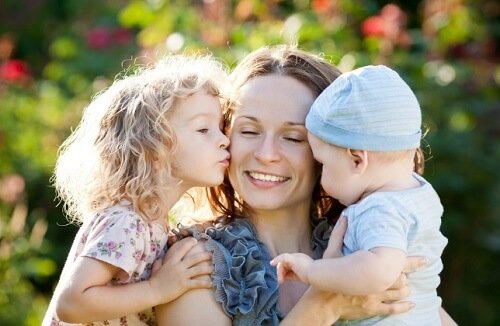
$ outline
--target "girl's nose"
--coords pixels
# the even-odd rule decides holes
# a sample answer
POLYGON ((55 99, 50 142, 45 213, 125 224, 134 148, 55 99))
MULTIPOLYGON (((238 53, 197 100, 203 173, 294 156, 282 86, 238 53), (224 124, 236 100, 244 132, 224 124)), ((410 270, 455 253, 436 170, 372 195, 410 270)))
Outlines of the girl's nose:
POLYGON ((223 133, 221 132, 222 137, 221 139, 221 143, 220 141, 219 147, 223 149, 227 149, 229 145, 230 141, 228 137, 223 133))

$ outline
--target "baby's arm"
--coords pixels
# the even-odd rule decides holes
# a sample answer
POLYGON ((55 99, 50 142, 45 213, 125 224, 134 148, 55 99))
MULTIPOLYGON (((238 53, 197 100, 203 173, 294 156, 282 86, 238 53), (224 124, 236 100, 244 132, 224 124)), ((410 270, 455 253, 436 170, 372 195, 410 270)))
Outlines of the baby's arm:
POLYGON ((61 289, 56 292, 56 311, 59 318, 65 322, 79 323, 117 318, 145 310, 156 305, 172 301, 189 289, 200 288, 208 288, 212 285, 206 280, 195 279, 196 276, 212 273, 212 266, 198 264, 211 259, 211 255, 207 253, 201 253, 185 258, 186 253, 198 242, 192 238, 187 238, 177 243, 169 249, 162 266, 155 265, 151 279, 136 283, 121 285, 110 285, 109 283, 121 270, 117 267, 99 260, 86 257, 80 257, 76 260, 74 268, 61 280, 61 289))
POLYGON ((385 247, 378 247, 368 251, 357 251, 350 255, 338 258, 329 258, 314 260, 307 256, 299 253, 293 254, 283 254, 278 256, 272 260, 271 264, 277 266, 278 270, 278 279, 281 283, 286 279, 298 279, 319 289, 325 291, 354 295, 363 295, 382 292, 387 289, 397 280, 403 269, 406 259, 406 255, 402 250, 385 247))

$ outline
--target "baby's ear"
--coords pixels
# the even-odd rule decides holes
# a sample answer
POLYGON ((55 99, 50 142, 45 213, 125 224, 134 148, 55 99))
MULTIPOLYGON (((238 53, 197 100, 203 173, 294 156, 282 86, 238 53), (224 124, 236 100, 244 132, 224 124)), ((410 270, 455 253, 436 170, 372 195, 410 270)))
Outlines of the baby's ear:
POLYGON ((368 152, 365 150, 363 150, 347 149, 347 153, 352 163, 352 168, 354 173, 360 174, 364 173, 367 168, 368 164, 368 152))

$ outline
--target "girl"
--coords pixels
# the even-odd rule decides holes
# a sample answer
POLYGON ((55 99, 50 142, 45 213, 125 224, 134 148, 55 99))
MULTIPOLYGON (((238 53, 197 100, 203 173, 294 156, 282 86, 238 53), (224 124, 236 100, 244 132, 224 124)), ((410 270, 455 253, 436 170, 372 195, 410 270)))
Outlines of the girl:
POLYGON ((143 68, 133 75, 115 81, 113 85, 96 97, 86 109, 77 129, 62 145, 53 180, 59 197, 64 201, 66 210, 71 220, 83 223, 73 244, 51 303, 44 319, 44 325, 63 325, 67 322, 95 325, 155 325, 153 310, 149 307, 172 301, 190 289, 211 287, 210 282, 195 277, 212 273, 212 267, 201 263, 211 259, 211 255, 204 253, 188 257, 184 255, 197 243, 195 239, 187 239, 174 245, 165 256, 169 226, 165 217, 174 204, 191 188, 220 185, 229 162, 228 139, 222 132, 222 111, 219 99, 220 83, 224 82, 225 71, 213 58, 206 57, 169 56, 150 68, 143 68))

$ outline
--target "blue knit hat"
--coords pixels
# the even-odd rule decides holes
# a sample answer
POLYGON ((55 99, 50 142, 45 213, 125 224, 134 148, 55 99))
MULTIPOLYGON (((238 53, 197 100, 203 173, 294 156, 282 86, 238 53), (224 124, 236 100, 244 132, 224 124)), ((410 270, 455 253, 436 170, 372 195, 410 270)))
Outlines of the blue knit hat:
POLYGON ((421 113, 419 104, 413 92, 396 72, 386 66, 381 65, 377 66, 366 66, 341 75, 319 95, 313 104, 306 118, 306 127, 309 132, 328 143, 347 148, 375 151, 395 151, 416 148, 420 146, 421 132, 421 113))

